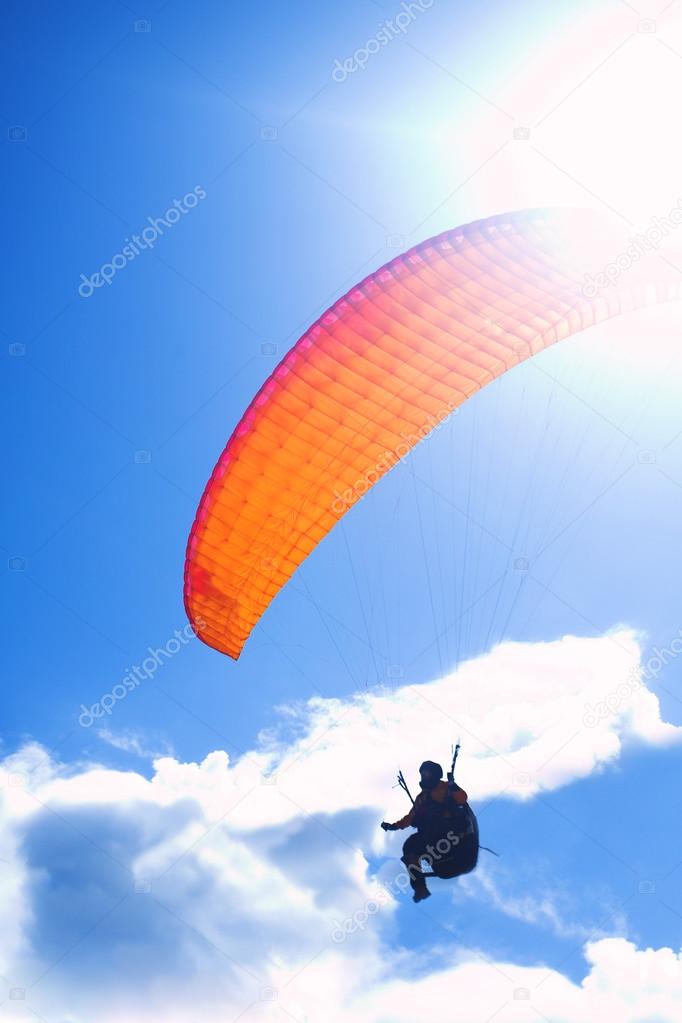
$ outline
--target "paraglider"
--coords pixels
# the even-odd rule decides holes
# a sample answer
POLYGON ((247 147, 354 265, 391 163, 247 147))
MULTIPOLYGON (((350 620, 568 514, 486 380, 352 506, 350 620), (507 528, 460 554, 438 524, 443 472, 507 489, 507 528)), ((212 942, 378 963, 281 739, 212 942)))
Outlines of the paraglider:
POLYGON ((627 253, 619 228, 599 215, 572 210, 534 210, 504 214, 460 227, 419 244, 370 275, 336 303, 307 330, 260 389, 234 431, 205 489, 188 542, 185 571, 185 606, 195 632, 206 644, 235 658, 268 605, 318 543, 371 487, 471 395, 517 364, 567 336, 620 313, 682 296, 682 277, 653 256, 622 269, 618 253, 627 253))
MULTIPOLYGON (((413 827, 417 830, 404 842, 402 860, 408 873, 415 903, 431 896, 425 881, 429 877, 449 879, 474 871, 478 861, 479 835, 476 817, 468 802, 468 794, 454 781, 454 771, 460 744, 454 750, 452 765, 445 783, 441 765, 432 761, 424 761, 419 768, 421 789, 407 815, 394 823, 382 822, 381 826, 384 831, 394 831, 413 827), (422 860, 429 864, 429 873, 422 870, 422 860)), ((398 782, 412 800, 401 771, 398 782)))

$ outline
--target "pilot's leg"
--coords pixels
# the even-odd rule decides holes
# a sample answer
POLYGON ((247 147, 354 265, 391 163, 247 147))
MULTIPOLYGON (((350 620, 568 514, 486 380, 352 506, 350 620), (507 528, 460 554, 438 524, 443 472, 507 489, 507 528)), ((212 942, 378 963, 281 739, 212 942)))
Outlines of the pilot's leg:
POLYGON ((417 902, 430 896, 420 865, 420 858, 426 854, 425 842, 418 832, 408 838, 404 844, 402 860, 406 867, 410 878, 410 883, 414 893, 413 900, 417 902))

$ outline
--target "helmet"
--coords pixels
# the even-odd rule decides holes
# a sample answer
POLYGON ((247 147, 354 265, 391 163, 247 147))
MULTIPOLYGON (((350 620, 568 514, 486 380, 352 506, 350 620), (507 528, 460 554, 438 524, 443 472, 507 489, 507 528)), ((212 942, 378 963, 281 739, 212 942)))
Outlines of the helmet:
POLYGON ((421 789, 430 789, 435 787, 442 778, 443 774, 442 766, 432 761, 425 761, 420 766, 419 771, 422 778, 420 783, 421 789))

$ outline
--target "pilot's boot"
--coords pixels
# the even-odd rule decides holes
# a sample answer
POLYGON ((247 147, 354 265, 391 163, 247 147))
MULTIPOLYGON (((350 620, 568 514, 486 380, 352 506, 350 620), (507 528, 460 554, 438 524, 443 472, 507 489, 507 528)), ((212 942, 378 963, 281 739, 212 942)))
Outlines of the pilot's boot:
POLYGON ((417 903, 428 898, 431 894, 427 887, 426 883, 422 878, 421 882, 416 881, 412 884, 413 890, 413 902, 417 903))
POLYGON ((410 883, 413 890, 413 901, 416 903, 428 898, 431 894, 427 887, 423 873, 412 864, 408 870, 410 877, 410 883))

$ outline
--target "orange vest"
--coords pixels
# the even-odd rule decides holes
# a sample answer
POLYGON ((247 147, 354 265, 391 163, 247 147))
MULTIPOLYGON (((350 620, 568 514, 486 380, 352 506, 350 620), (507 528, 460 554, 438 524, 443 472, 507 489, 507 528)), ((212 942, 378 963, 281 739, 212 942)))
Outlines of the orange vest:
POLYGON ((447 809, 445 805, 449 799, 455 804, 460 806, 465 804, 468 799, 467 793, 457 785, 451 793, 447 781, 440 780, 430 792, 421 792, 416 798, 413 806, 408 814, 394 824, 397 829, 404 829, 411 826, 415 826, 415 818, 419 816, 420 810, 425 808, 426 804, 431 800, 436 803, 444 806, 443 817, 447 818, 447 809))

